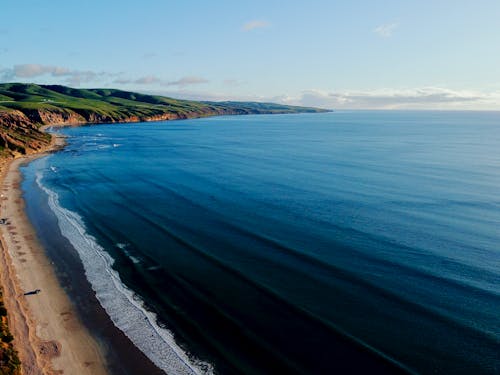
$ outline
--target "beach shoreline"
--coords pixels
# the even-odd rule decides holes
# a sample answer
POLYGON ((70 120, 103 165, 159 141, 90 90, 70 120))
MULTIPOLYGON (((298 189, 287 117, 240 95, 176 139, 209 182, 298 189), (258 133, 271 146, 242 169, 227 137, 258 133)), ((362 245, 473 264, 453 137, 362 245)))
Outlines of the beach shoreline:
MULTIPOLYGON (((95 293, 87 279, 80 259, 77 253, 58 230, 57 220, 49 208, 31 204, 31 211, 24 200, 24 192, 21 186, 23 179, 20 168, 39 158, 44 157, 65 147, 65 136, 53 132, 50 145, 36 153, 0 160, 0 218, 6 218, 6 225, 0 225, 0 285, 3 291, 3 299, 8 312, 9 328, 14 337, 13 343, 21 362, 21 373, 30 375, 49 374, 90 374, 127 375, 144 372, 153 375, 164 373, 148 359, 113 322, 96 298, 95 293), (39 289, 40 293, 30 293, 39 289)), ((42 130, 80 125, 59 124, 41 126, 42 130)), ((33 193, 25 198, 33 198, 33 193)))
POLYGON ((1 282, 4 292, 4 301, 8 311, 9 326, 14 338, 14 345, 19 354, 23 374, 60 374, 64 373, 85 374, 109 374, 104 354, 96 341, 80 320, 71 301, 60 284, 51 263, 39 242, 35 231, 28 219, 24 209, 24 203, 20 186, 21 179, 20 166, 64 147, 64 137, 54 135, 50 146, 42 152, 3 162, 0 180, 2 188, 0 216, 8 220, 0 228, 2 253, 0 258, 1 282), (38 289, 40 293, 24 295, 38 289))

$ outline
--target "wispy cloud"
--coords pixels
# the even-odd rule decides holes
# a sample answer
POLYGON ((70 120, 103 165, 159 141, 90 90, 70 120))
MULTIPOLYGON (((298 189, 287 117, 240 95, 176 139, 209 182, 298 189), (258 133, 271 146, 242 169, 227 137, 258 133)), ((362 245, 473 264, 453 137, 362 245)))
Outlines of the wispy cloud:
POLYGON ((386 38, 391 37, 393 33, 399 26, 399 22, 392 22, 394 23, 389 23, 381 25, 377 27, 373 30, 374 33, 381 37, 386 38))
POLYGON ((123 85, 125 84, 129 84, 133 83, 133 80, 128 78, 117 78, 111 83, 115 84, 119 84, 123 85))
POLYGON ((18 64, 9 69, 4 69, 1 78, 3 80, 10 80, 18 78, 22 78, 22 79, 39 77, 44 76, 49 76, 59 78, 64 78, 64 82, 73 85, 79 85, 84 82, 89 82, 110 74, 103 72, 96 72, 88 70, 84 71, 80 70, 74 70, 64 67, 51 65, 33 64, 18 64))
POLYGON ((151 75, 149 76, 142 77, 134 81, 133 82, 133 83, 147 85, 155 84, 159 84, 162 83, 162 80, 158 77, 151 75))
POLYGON ((267 96, 247 95, 235 95, 231 93, 223 92, 218 92, 202 90, 197 90, 190 88, 181 88, 178 90, 163 90, 159 89, 145 90, 140 91, 147 94, 161 95, 181 99, 208 101, 252 101, 267 102, 271 101, 271 98, 267 96))
POLYGON ((196 76, 186 76, 174 81, 165 80, 153 75, 147 76, 141 77, 137 79, 123 78, 118 78, 113 81, 113 83, 120 84, 154 85, 165 86, 177 86, 181 88, 192 85, 196 85, 210 82, 208 80, 202 77, 196 76))
POLYGON ((466 109, 475 110, 498 110, 500 106, 500 91, 483 92, 479 91, 455 90, 436 87, 424 87, 411 89, 392 89, 338 92, 313 89, 303 91, 296 95, 261 96, 257 95, 236 95, 226 92, 197 91, 186 88, 178 90, 150 90, 141 92, 151 94, 162 95, 181 99, 223 101, 231 100, 240 101, 272 102, 290 105, 311 106, 339 110, 367 109, 402 110, 408 109, 421 110, 462 110, 466 109))
POLYGON ((166 85, 169 86, 176 86, 185 87, 185 86, 201 84, 210 82, 206 79, 201 77, 195 76, 187 76, 179 79, 179 80, 167 82, 166 85))
POLYGON ((109 75, 108 73, 104 72, 82 71, 71 71, 66 75, 67 77, 66 82, 71 85, 75 86, 79 86, 80 84, 95 81, 101 78, 109 75))
POLYGON ((288 96, 276 99, 281 103, 309 106, 318 106, 326 108, 343 109, 491 109, 500 108, 500 92, 488 92, 461 90, 454 90, 437 87, 424 87, 411 89, 391 89, 345 92, 332 92, 320 90, 305 90, 297 96, 288 96))
POLYGON ((247 22, 241 27, 242 31, 246 31, 246 32, 261 28, 266 28, 270 26, 270 24, 268 21, 262 20, 252 20, 247 22))
POLYGON ((14 66, 9 73, 12 77, 12 78, 16 77, 23 78, 29 78, 43 75, 48 74, 54 76, 61 76, 69 74, 70 70, 66 68, 57 66, 46 65, 34 64, 19 64, 14 66))

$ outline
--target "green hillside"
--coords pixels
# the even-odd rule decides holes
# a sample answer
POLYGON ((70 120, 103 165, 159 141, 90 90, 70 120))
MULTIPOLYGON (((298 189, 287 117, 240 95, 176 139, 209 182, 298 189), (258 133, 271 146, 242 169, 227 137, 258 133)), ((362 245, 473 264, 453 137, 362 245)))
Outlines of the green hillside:
POLYGON ((128 122, 170 120, 223 115, 303 113, 325 112, 325 110, 316 108, 289 106, 270 103, 246 102, 201 102, 175 99, 166 97, 129 92, 115 89, 78 89, 57 85, 43 85, 16 83, 5 83, 0 85, 0 155, 19 153, 23 154, 44 148, 50 140, 50 136, 38 130, 43 125, 128 122))
POLYGON ((71 110, 85 117, 90 112, 109 117, 116 122, 134 116, 138 116, 142 119, 167 113, 176 114, 181 117, 196 114, 200 116, 214 112, 238 114, 320 112, 325 110, 313 108, 289 106, 269 103, 245 102, 201 102, 175 99, 166 97, 142 94, 113 89, 78 89, 57 85, 43 85, 12 83, 0 84, 0 110, 16 109, 25 112, 41 109, 52 110, 71 110))

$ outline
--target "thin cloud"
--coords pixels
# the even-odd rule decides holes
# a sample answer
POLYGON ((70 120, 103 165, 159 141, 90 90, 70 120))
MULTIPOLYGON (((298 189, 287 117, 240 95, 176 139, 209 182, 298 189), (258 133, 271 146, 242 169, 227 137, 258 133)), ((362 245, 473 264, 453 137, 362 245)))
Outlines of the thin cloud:
POLYGON ((244 101, 267 102, 278 102, 273 97, 253 95, 236 95, 233 93, 224 92, 204 91, 195 90, 190 88, 182 88, 178 90, 141 90, 144 94, 160 95, 174 98, 203 101, 244 101))
POLYGON ((143 76, 145 77, 140 77, 136 79, 126 78, 117 78, 112 81, 113 84, 130 85, 128 84, 146 85, 150 85, 159 84, 163 82, 161 79, 155 76, 143 76))
POLYGON ((148 76, 144 76, 137 79, 123 78, 125 77, 115 79, 112 83, 125 85, 129 84, 146 85, 173 86, 177 86, 181 88, 192 85, 196 85, 210 82, 208 80, 202 77, 194 76, 186 76, 174 81, 165 80, 153 75, 148 76))
POLYGON ((133 80, 126 78, 117 78, 119 79, 115 79, 112 83, 117 84, 129 84, 133 83, 133 80))
POLYGON ((102 79, 103 77, 112 76, 112 74, 104 72, 96 72, 88 70, 84 71, 80 70, 74 70, 64 67, 51 65, 33 64, 18 64, 10 68, 3 70, 0 78, 5 81, 16 79, 30 79, 38 77, 48 76, 56 78, 62 78, 64 83, 65 83, 77 86, 83 83, 94 81, 98 79, 102 79))
POLYGON ((15 66, 10 70, 10 74, 12 77, 27 78, 35 77, 47 74, 54 76, 62 76, 71 74, 70 70, 66 68, 58 66, 47 65, 35 64, 20 64, 15 66))
POLYGON ((159 78, 151 75, 152 76, 148 76, 142 77, 134 81, 134 83, 139 84, 147 85, 154 84, 158 84, 162 82, 163 81, 159 78))
POLYGON ((384 38, 388 38, 392 36, 393 32, 399 27, 399 23, 398 22, 394 22, 392 23, 384 24, 377 27, 372 31, 379 36, 384 38))
POLYGON ((331 92, 320 90, 306 90, 295 97, 288 96, 277 101, 287 104, 310 106, 338 109, 494 109, 500 107, 500 92, 487 92, 459 90, 453 90, 437 87, 425 87, 413 89, 399 90, 392 89, 350 92, 331 92))
POLYGON ((242 27, 242 31, 244 31, 246 32, 261 28, 266 28, 270 26, 270 23, 264 20, 252 20, 250 21, 245 23, 242 27))
POLYGON ((485 92, 477 91, 455 90, 435 87, 418 88, 401 90, 393 89, 373 90, 346 92, 337 92, 312 89, 303 91, 296 95, 261 96, 257 95, 236 95, 226 92, 197 91, 182 89, 174 91, 160 90, 142 91, 148 94, 162 95, 182 99, 218 101, 242 101, 271 102, 289 105, 310 106, 338 110, 370 109, 399 110, 411 109, 418 110, 498 110, 500 106, 500 91, 485 92))
POLYGON ((103 77, 107 75, 107 73, 103 72, 98 73, 91 71, 71 71, 67 74, 64 75, 68 77, 65 81, 71 85, 78 86, 82 83, 85 83, 94 81, 101 77, 103 77))
POLYGON ((150 95, 159 95, 178 99, 195 100, 201 100, 216 101, 229 100, 227 95, 223 95, 218 93, 203 91, 195 91, 186 89, 174 90, 176 89, 168 90, 154 90, 140 90, 140 92, 150 95))
POLYGON ((177 86, 184 87, 190 85, 194 85, 206 83, 210 82, 206 79, 201 77, 195 76, 187 76, 179 79, 179 80, 167 82, 164 86, 177 86))

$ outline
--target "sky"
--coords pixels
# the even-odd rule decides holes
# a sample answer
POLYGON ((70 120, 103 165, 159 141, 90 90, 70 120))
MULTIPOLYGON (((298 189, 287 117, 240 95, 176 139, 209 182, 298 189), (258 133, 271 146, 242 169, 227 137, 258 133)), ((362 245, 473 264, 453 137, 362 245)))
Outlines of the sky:
POLYGON ((188 99, 272 101, 287 104, 314 106, 335 109, 471 109, 500 110, 500 0, 494 0, 350 0, 267 1, 185 0, 92 0, 78 1, 44 0, 0 0, 0 82, 30 82, 42 84, 61 84, 83 88, 109 87, 188 99))

